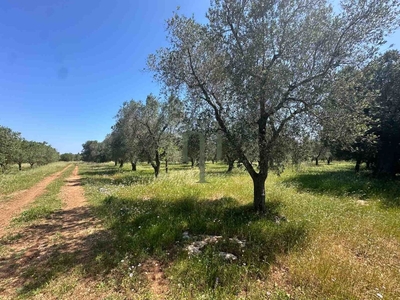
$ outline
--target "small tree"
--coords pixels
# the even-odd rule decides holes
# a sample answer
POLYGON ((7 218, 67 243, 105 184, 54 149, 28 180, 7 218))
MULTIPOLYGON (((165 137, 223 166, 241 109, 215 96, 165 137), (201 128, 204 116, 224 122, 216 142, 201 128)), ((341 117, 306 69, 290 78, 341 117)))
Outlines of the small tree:
POLYGON ((138 120, 143 127, 143 133, 140 138, 140 143, 144 157, 146 157, 148 162, 152 165, 155 173, 155 177, 157 177, 159 173, 161 161, 161 155, 165 155, 168 150, 165 143, 163 143, 163 139, 179 124, 182 117, 182 109, 180 100, 174 96, 170 96, 167 102, 162 103, 156 99, 153 95, 149 95, 146 100, 145 104, 142 108, 141 118, 138 120), (159 153, 161 149, 163 152, 159 153))
POLYGON ((112 142, 111 143, 112 152, 114 156, 122 161, 128 160, 131 163, 132 171, 136 171, 136 165, 141 152, 139 138, 142 129, 140 122, 142 104, 133 100, 129 102, 124 102, 116 117, 116 124, 112 127, 113 131, 111 135, 112 142))
POLYGON ((145 105, 139 101, 132 100, 123 104, 116 117, 117 121, 113 128, 111 135, 111 145, 113 156, 123 161, 128 160, 132 163, 132 170, 136 170, 136 163, 138 158, 151 164, 157 177, 160 171, 161 159, 165 158, 168 165, 168 159, 174 148, 169 141, 174 137, 174 129, 179 122, 181 115, 181 103, 177 97, 170 96, 166 102, 161 102, 154 95, 149 95, 146 99, 145 105))
POLYGON ((15 151, 13 154, 13 161, 17 163, 20 171, 22 170, 22 163, 27 162, 28 158, 29 146, 29 142, 24 139, 18 139, 17 142, 16 146, 15 151))

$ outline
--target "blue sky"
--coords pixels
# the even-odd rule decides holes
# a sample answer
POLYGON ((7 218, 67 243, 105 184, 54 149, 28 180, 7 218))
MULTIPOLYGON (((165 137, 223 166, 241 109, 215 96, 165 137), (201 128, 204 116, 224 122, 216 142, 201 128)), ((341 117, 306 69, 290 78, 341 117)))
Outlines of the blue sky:
MULTIPOLYGON (((62 153, 67 152, 81 152, 81 145, 88 140, 103 140, 114 123, 114 117, 122 103, 131 99, 144 99, 150 93, 158 94, 159 86, 153 82, 151 74, 141 71, 145 66, 147 56, 166 44, 165 20, 171 16, 173 11, 179 6, 182 13, 189 15, 194 14, 197 19, 203 19, 210 2, 206 0, 120 0, 1 0, 0 8, 0 124, 20 132, 27 140, 46 141, 62 153)), ((394 48, 400 49, 400 30, 391 36, 388 44, 395 44, 394 48)))

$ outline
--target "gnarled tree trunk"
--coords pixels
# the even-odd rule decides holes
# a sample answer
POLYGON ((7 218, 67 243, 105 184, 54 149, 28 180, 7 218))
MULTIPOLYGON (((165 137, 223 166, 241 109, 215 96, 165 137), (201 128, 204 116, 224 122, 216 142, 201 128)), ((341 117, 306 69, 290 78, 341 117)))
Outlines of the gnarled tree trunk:
POLYGON ((157 149, 155 152, 155 162, 151 161, 151 164, 154 170, 155 176, 157 178, 159 174, 160 168, 160 161, 159 152, 157 149))
POLYGON ((136 163, 133 161, 131 161, 132 171, 136 171, 137 169, 136 163))

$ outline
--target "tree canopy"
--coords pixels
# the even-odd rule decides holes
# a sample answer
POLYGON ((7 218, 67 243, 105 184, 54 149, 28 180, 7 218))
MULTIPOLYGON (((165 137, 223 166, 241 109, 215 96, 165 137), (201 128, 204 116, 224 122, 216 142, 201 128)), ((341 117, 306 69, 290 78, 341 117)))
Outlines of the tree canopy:
POLYGON ((0 126, 0 166, 3 172, 10 164, 18 164, 20 171, 22 163, 29 163, 32 168, 35 163, 41 165, 56 161, 59 159, 59 153, 46 142, 42 142, 28 141, 23 138, 20 133, 16 132, 9 128, 0 126))

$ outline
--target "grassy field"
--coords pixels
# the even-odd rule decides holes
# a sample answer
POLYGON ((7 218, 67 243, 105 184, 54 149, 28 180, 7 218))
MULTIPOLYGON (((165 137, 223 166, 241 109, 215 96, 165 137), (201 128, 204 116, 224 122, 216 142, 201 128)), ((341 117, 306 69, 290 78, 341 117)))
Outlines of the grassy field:
POLYGON ((80 172, 88 200, 95 215, 100 218, 107 234, 105 238, 97 235, 90 251, 90 258, 83 263, 64 258, 53 261, 48 279, 21 294, 21 298, 47 299, 42 295, 64 298, 77 286, 77 282, 93 283, 90 293, 104 299, 230 299, 400 299, 400 181, 373 180, 367 173, 354 174, 352 164, 336 163, 331 165, 305 166, 296 172, 289 168, 280 176, 271 174, 267 182, 267 215, 257 215, 252 212, 252 184, 247 172, 236 169, 232 174, 226 174, 224 165, 207 165, 207 183, 199 183, 199 172, 184 166, 171 166, 168 175, 162 172, 157 180, 153 178, 151 166, 140 165, 137 172, 116 168, 110 164, 80 164, 80 172), (198 253, 194 246, 200 246, 198 253))
POLYGON ((251 210, 252 186, 249 176, 243 171, 237 170, 231 175, 225 173, 225 166, 208 164, 207 183, 200 185, 198 171, 172 166, 169 174, 162 174, 159 179, 153 181, 151 169, 142 165, 136 173, 125 170, 121 172, 109 165, 87 165, 82 171, 88 198, 113 234, 115 246, 119 255, 115 262, 126 277, 133 274, 129 279, 129 288, 138 291, 143 290, 141 273, 131 273, 127 266, 137 266, 147 261, 155 260, 163 266, 171 299, 203 298, 208 299, 246 298, 297 299, 380 299, 400 299, 400 182, 373 180, 366 174, 354 174, 352 165, 342 163, 329 166, 308 166, 297 172, 289 169, 282 176, 270 175, 267 184, 268 214, 264 216, 254 215, 251 210), (206 245, 198 255, 188 255, 187 247, 194 241, 204 239, 205 235, 222 237, 218 243, 206 245), (220 256, 220 251, 236 255, 237 260, 226 260, 220 256), (234 241, 235 238, 246 243, 244 247, 234 241))
POLYGON ((27 189, 39 182, 46 177, 56 172, 61 170, 69 164, 66 162, 57 162, 42 166, 34 166, 34 168, 30 168, 28 163, 23 165, 22 171, 18 171, 18 167, 13 165, 6 173, 0 173, 0 201, 8 198, 7 195, 22 190, 27 189))

